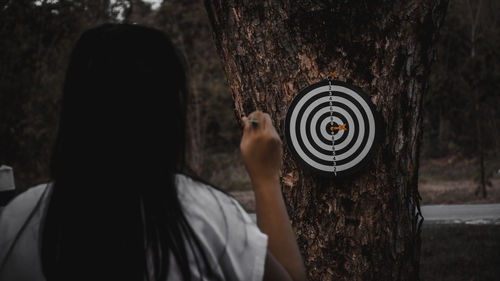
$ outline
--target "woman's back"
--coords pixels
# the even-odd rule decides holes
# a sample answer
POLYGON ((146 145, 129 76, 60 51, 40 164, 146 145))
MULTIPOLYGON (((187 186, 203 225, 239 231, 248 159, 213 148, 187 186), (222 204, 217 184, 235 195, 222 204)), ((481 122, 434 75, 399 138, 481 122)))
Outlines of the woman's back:
POLYGON ((305 271, 280 191, 279 176, 282 144, 269 116, 256 111, 252 125, 244 119, 245 126, 241 146, 243 157, 256 191, 258 229, 234 200, 207 186, 177 174, 184 169, 187 87, 182 61, 167 36, 160 31, 142 26, 106 24, 84 32, 72 53, 65 80, 59 129, 51 162, 52 185, 34 188, 13 201, 2 213, 2 226, 5 236, 0 236, 0 246, 3 250, 0 274, 2 281, 39 280, 44 275, 47 281, 88 280, 197 280, 201 275, 206 280, 274 280, 304 280, 305 271))
MULTIPOLYGON (((211 267, 217 275, 216 280, 262 280, 267 247, 267 236, 261 232, 248 215, 234 199, 208 185, 195 180, 179 173, 176 177, 176 184, 180 201, 186 218, 197 235, 211 267)), ((0 281, 46 280, 42 272, 40 256, 40 244, 45 215, 50 199, 52 184, 44 184, 33 188, 24 193, 11 202, 0 215, 0 236, 2 240, 0 244, 0 281)), ((168 280, 181 280, 182 276, 175 259, 171 258, 168 280)), ((192 252, 188 252, 190 268, 194 274, 194 280, 201 280, 197 264, 192 252)), ((208 272, 204 273, 205 279, 208 272)))

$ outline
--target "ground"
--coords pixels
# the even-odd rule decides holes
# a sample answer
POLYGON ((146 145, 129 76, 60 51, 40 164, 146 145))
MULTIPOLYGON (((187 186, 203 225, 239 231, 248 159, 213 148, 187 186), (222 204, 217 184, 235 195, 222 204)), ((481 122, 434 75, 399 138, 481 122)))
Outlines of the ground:
POLYGON ((429 281, 433 280, 446 281, 487 281, 500 280, 500 225, 478 225, 456 224, 424 224, 422 230, 422 241, 420 271, 420 276, 422 281, 429 281))
POLYGON ((470 180, 460 181, 445 181, 429 183, 419 183, 419 191, 422 198, 422 204, 448 204, 481 203, 496 203, 500 202, 500 179, 491 179, 492 186, 487 188, 487 197, 483 198, 474 194, 477 187, 477 184, 470 180))
POLYGON ((477 179, 477 163, 472 159, 463 160, 463 158, 455 157, 449 157, 445 158, 428 160, 421 161, 419 176, 419 191, 422 197, 422 204, 456 204, 479 203, 500 203, 500 160, 494 159, 487 161, 487 170, 486 175, 491 183, 487 188, 487 198, 474 195, 478 185, 477 179))

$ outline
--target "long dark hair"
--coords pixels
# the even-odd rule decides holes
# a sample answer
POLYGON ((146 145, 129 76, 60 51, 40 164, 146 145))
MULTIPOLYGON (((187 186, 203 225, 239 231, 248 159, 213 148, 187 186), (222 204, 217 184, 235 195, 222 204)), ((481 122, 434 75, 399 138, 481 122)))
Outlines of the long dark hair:
POLYGON ((46 280, 166 280, 170 262, 168 254, 172 253, 185 281, 192 279, 187 252, 192 251, 197 259, 198 269, 202 267, 211 274, 206 256, 182 211, 175 186, 175 173, 182 168, 184 153, 186 97, 186 79, 182 62, 167 36, 158 30, 136 25, 106 24, 85 32, 78 41, 72 53, 65 80, 59 129, 51 164, 52 176, 54 183, 42 235, 42 266, 46 280), (148 266, 148 259, 152 260, 152 268, 148 266))

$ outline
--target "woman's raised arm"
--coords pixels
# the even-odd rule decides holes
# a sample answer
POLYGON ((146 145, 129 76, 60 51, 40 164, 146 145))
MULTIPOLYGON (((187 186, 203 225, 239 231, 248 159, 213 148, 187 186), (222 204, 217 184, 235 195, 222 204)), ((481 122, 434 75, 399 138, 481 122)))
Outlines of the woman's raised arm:
POLYGON ((266 113, 256 111, 249 115, 251 119, 243 116, 244 130, 240 146, 241 151, 246 168, 251 178, 255 194, 257 217, 257 223, 262 232, 266 233, 269 238, 264 280, 306 280, 306 272, 290 222, 281 192, 279 177, 280 173, 282 152, 282 143, 272 123, 270 116, 266 113))

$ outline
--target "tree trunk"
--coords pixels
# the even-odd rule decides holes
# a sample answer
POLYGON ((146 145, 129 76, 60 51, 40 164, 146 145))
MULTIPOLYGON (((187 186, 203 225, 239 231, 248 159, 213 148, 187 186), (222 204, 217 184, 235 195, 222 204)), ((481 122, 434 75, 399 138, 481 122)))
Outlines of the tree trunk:
POLYGON ((215 40, 233 96, 236 113, 239 118, 257 109, 268 112, 272 117, 284 141, 284 122, 288 106, 300 89, 326 78, 328 73, 335 70, 339 79, 360 87, 369 95, 383 117, 385 134, 368 168, 353 179, 345 180, 328 180, 315 176, 295 162, 285 143, 282 176, 283 191, 291 219, 311 280, 418 280, 420 239, 419 226, 421 222, 417 181, 422 119, 421 113, 422 97, 426 89, 430 65, 434 57, 434 43, 447 6, 447 0, 401 1, 338 1, 331 3, 324 1, 222 1, 206 0, 206 7, 214 30, 215 40))

